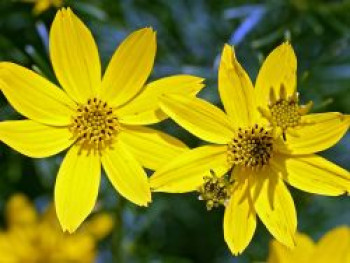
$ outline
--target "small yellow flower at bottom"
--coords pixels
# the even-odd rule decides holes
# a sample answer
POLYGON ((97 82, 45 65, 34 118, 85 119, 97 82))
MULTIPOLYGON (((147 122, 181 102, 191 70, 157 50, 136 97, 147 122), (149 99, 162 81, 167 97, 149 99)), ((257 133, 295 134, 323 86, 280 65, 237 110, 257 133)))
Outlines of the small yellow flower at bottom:
POLYGON ((267 263, 331 263, 350 263, 350 228, 347 226, 340 226, 328 232, 316 243, 309 237, 305 234, 301 233, 297 233, 295 238, 296 244, 295 249, 290 249, 275 241, 276 240, 271 241, 267 263))
POLYGON ((350 173, 344 169, 315 154, 332 146, 340 140, 348 130, 350 122, 348 117, 339 113, 311 114, 313 121, 307 126, 298 129, 298 136, 289 136, 289 129, 282 132, 276 132, 276 127, 260 114, 259 105, 267 105, 270 87, 279 86, 283 82, 286 87, 294 83, 296 78, 294 53, 289 44, 283 44, 282 48, 276 48, 264 63, 260 71, 255 89, 250 79, 237 60, 232 47, 228 45, 224 46, 219 69, 219 91, 226 113, 200 98, 186 98, 175 95, 165 95, 161 101, 161 107, 170 117, 187 130, 210 144, 193 149, 175 158, 169 163, 157 170, 151 178, 151 187, 153 191, 177 193, 200 191, 200 199, 205 200, 209 209, 221 204, 226 205, 224 219, 224 238, 233 254, 241 254, 250 242, 255 232, 258 216, 273 236, 280 242, 290 247, 294 247, 294 236, 297 226, 297 218, 293 200, 284 182, 307 192, 331 196, 343 195, 350 192, 350 173), (267 88, 265 92, 261 79, 265 81, 267 88))
POLYGON ((17 194, 12 196, 6 205, 6 230, 0 231, 0 254, 1 262, 17 262, 34 263, 38 262, 53 263, 62 262, 91 263, 95 262, 96 258, 98 241, 106 237, 111 231, 113 227, 113 222, 112 217, 108 214, 103 213, 95 215, 85 223, 81 229, 74 234, 63 233, 59 225, 53 206, 49 206, 43 214, 38 214, 35 208, 29 200, 23 194, 17 194))
POLYGON ((74 232, 93 209, 97 199, 101 175, 101 163, 113 187, 124 197, 140 206, 147 206, 151 201, 151 193, 148 178, 144 168, 154 170, 179 154, 187 150, 187 146, 177 139, 155 129, 142 126, 157 123, 168 117, 159 107, 159 95, 170 93, 193 97, 203 88, 202 79, 191 75, 177 75, 163 78, 144 85, 153 68, 156 51, 156 33, 150 28, 143 28, 132 33, 118 47, 102 78, 100 60, 96 44, 90 31, 69 8, 58 11, 50 30, 50 54, 55 74, 64 91, 34 72, 12 63, 4 62, 0 63, 0 88, 11 105, 28 120, 0 122, 0 140, 21 153, 34 158, 40 158, 54 155, 69 148, 58 173, 55 188, 55 204, 58 218, 64 231, 74 232))

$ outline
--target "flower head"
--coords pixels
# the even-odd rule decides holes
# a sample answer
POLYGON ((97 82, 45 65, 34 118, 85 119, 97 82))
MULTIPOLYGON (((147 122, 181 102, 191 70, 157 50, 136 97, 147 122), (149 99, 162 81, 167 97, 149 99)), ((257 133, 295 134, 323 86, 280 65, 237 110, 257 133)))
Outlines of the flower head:
POLYGON ((252 83, 247 74, 238 62, 231 46, 226 45, 222 54, 219 71, 219 91, 226 113, 200 98, 187 98, 174 95, 163 96, 160 107, 179 124, 198 137, 212 144, 196 148, 177 157, 168 164, 158 169, 151 178, 151 187, 156 191, 178 193, 200 189, 200 197, 212 197, 211 204, 222 204, 226 206, 224 220, 224 237, 233 254, 240 254, 250 242, 254 234, 258 216, 273 236, 279 241, 290 247, 294 246, 294 236, 297 225, 296 213, 293 200, 284 182, 307 192, 333 196, 350 192, 350 176, 349 172, 315 154, 332 146, 345 134, 349 127, 350 119, 339 113, 312 114, 298 117, 302 118, 304 124, 298 123, 298 135, 292 136, 288 133, 291 123, 287 119, 300 109, 288 94, 290 89, 296 86, 296 59, 292 48, 289 43, 284 43, 273 51, 267 58, 262 66, 254 89, 252 83), (269 95, 272 91, 271 87, 281 88, 281 98, 272 102, 270 111, 282 111, 281 122, 275 123, 261 114, 261 109, 268 109, 269 95), (288 134, 287 141, 281 132, 276 132, 276 125, 288 134), (220 178, 229 171, 228 177, 224 184, 220 178), (205 187, 209 182, 215 182, 214 187, 205 187), (210 180, 208 177, 211 170, 215 173, 210 180), (230 193, 217 197, 217 190, 221 193, 230 193), (290 102, 294 106, 289 108, 290 102))
POLYGON ((292 250, 273 240, 270 244, 269 256, 267 262, 268 263, 307 263, 311 262, 320 263, 325 263, 329 262, 336 263, 342 263, 349 262, 350 258, 350 229, 346 226, 341 226, 332 230, 326 234, 316 243, 309 237, 305 234, 301 233, 297 233, 295 237, 296 245, 294 249, 292 250))
POLYGON ((94 216, 86 222, 81 230, 72 235, 63 233, 59 226, 53 206, 49 206, 43 214, 38 214, 35 208, 27 198, 21 194, 16 194, 11 197, 6 205, 6 230, 0 232, 0 257, 3 262, 26 262, 31 263, 42 262, 51 263, 64 262, 91 263, 95 261, 96 257, 97 243, 111 232, 113 225, 113 220, 109 214, 99 214, 94 216))
POLYGON ((297 64, 294 52, 289 43, 283 43, 270 54, 263 65, 256 81, 256 91, 257 95, 260 99, 257 101, 257 105, 260 112, 279 133, 282 133, 284 140, 286 140, 287 134, 295 134, 297 129, 310 123, 306 120, 305 121, 303 116, 309 112, 313 104, 311 101, 305 105, 299 105, 299 94, 296 88, 296 78, 297 64))
POLYGON ((28 156, 37 158, 51 156, 69 148, 58 173, 55 189, 55 201, 57 214, 63 229, 73 232, 91 212, 96 202, 99 187, 101 171, 101 163, 111 183, 121 195, 137 205, 146 206, 151 202, 151 192, 147 176, 143 167, 154 170, 170 159, 187 150, 186 146, 180 141, 164 133, 140 125, 157 123, 168 117, 158 107, 159 96, 167 92, 187 96, 195 96, 203 87, 202 78, 186 75, 179 75, 164 78, 144 85, 153 67, 156 50, 156 33, 149 27, 134 32, 122 42, 111 59, 103 77, 101 77, 101 67, 97 48, 92 35, 88 29, 70 9, 61 9, 57 14, 50 31, 50 55, 54 71, 63 90, 37 74, 20 66, 6 62, 0 63, 0 85, 3 93, 13 107, 28 119, 17 121, 8 121, 0 123, 0 140, 16 150, 28 156))

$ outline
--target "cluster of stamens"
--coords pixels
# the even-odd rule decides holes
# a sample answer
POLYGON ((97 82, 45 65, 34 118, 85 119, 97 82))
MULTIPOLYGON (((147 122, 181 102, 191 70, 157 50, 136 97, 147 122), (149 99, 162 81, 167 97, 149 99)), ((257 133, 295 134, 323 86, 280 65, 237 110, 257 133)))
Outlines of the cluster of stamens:
POLYGON ((115 136, 118 132, 120 130, 120 126, 117 118, 113 111, 113 109, 107 105, 107 103, 100 100, 101 99, 93 98, 88 100, 86 104, 78 107, 76 115, 73 117, 73 121, 70 129, 73 134, 74 138, 80 146, 82 151, 84 150, 96 152, 100 152, 112 144, 115 136))
POLYGON ((231 193, 231 188, 232 183, 227 176, 217 177, 215 173, 211 169, 210 173, 212 174, 210 176, 206 176, 203 178, 204 184, 199 187, 198 191, 200 194, 198 199, 206 201, 207 210, 211 210, 212 208, 217 207, 221 205, 225 205, 230 197, 231 193))
POLYGON ((285 93, 281 91, 283 86, 282 85, 280 94, 280 98, 276 100, 273 90, 271 88, 269 108, 271 113, 271 122, 273 126, 280 127, 284 132, 287 128, 291 127, 295 127, 300 124, 301 117, 301 113, 299 112, 298 95, 295 91, 292 96, 286 97, 281 95, 285 93))
POLYGON ((312 102, 310 102, 304 106, 299 106, 299 99, 297 91, 288 97, 285 86, 282 83, 280 87, 279 97, 277 98, 273 88, 270 89, 270 92, 268 110, 258 108, 263 116, 268 119, 272 126, 281 128, 284 139, 285 139, 287 129, 297 127, 301 122, 301 116, 305 114, 310 110, 312 106, 312 102))
POLYGON ((273 137, 272 130, 267 130, 263 127, 256 124, 254 127, 243 129, 239 128, 234 138, 228 143, 227 154, 228 163, 233 166, 235 165, 239 165, 244 167, 248 167, 252 169, 257 169, 262 167, 268 164, 273 152, 273 137))

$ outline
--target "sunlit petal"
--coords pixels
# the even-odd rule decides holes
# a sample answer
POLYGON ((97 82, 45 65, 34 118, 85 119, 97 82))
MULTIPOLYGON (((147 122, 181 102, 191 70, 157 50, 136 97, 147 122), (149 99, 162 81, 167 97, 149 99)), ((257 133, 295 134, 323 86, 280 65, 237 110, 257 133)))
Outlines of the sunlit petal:
POLYGON ((62 163, 56 180, 55 191, 55 200, 57 216, 62 227, 63 231, 74 232, 92 211, 95 205, 97 198, 101 174, 101 169, 100 158, 98 154, 88 154, 85 152, 80 152, 80 146, 73 146, 68 152, 62 163))
MULTIPOLYGON (((233 188, 231 197, 229 202, 225 210, 224 221, 224 236, 225 240, 233 254, 236 255, 241 254, 249 244, 254 234, 256 227, 256 214, 250 196, 248 185, 248 178, 235 183, 233 188)), ((245 177, 245 171, 240 170, 241 176, 245 177)))
POLYGON ((124 143, 125 147, 132 153, 139 162, 141 164, 145 167, 154 170, 165 164, 179 155, 189 148, 179 140, 165 133, 152 129, 140 126, 125 127, 122 132, 118 135, 120 140, 124 143))
POLYGON ((225 144, 231 140, 234 134, 233 128, 228 118, 220 109, 209 103, 201 99, 181 96, 177 95, 166 95, 161 100, 161 106, 162 110, 180 125, 190 132, 202 139, 211 142, 221 144, 225 144))
POLYGON ((293 131, 293 134, 289 134, 286 141, 279 141, 276 146, 278 152, 295 155, 315 153, 329 148, 338 142, 345 134, 349 130, 350 119, 339 113, 326 113, 310 114, 302 117, 302 122, 305 123, 293 131))
POLYGON ((174 75, 176 76, 167 77, 154 81, 147 85, 143 91, 134 99, 123 107, 117 110, 117 113, 119 117, 119 122, 132 125, 140 125, 157 123, 167 118, 167 115, 160 109, 159 102, 159 96, 166 94, 176 94, 188 96, 195 96, 204 86, 202 78, 189 75, 174 75))
POLYGON ((156 33, 150 28, 143 28, 132 33, 122 42, 114 54, 107 68, 103 79, 101 96, 104 100, 108 101, 111 106, 120 106, 127 102, 137 95, 141 90, 152 70, 156 51, 156 33))
POLYGON ((291 185, 299 189, 307 192, 331 196, 335 196, 350 192, 350 173, 344 169, 329 161, 317 155, 292 156, 292 157, 279 154, 272 159, 272 165, 274 170, 282 173, 284 180, 288 182, 291 185))
POLYGON ((0 65, 0 86, 3 93, 11 105, 20 113, 30 119, 43 123, 58 126, 65 126, 71 123, 71 117, 74 112, 75 104, 63 91, 39 75, 30 70, 15 64, 6 62, 2 62, 0 65))
POLYGON ((213 170, 219 176, 224 174, 230 168, 227 162, 226 146, 202 146, 184 153, 172 160, 167 164, 156 171, 150 179, 151 186, 154 191, 179 193, 192 191, 197 189, 203 182, 203 176, 210 174, 210 170, 213 170))
POLYGON ((67 92, 69 96, 77 102, 84 103, 90 98, 96 96, 101 87, 101 66, 97 46, 90 31, 78 17, 72 12, 70 8, 65 9, 63 8, 57 12, 57 13, 52 25, 50 33, 50 54, 53 67, 58 80, 62 86, 67 92))
POLYGON ((74 142, 71 132, 65 127, 55 127, 42 124, 29 120, 23 120, 21 121, 8 121, 0 122, 0 140, 12 148, 21 153, 30 157, 38 158, 47 157, 58 153, 69 147, 74 142))
POLYGON ((127 199, 136 204, 142 206, 147 206, 151 201, 151 195, 150 188, 146 172, 144 170, 139 162, 135 158, 127 149, 121 141, 116 142, 111 149, 106 149, 106 151, 102 156, 102 163, 107 175, 107 176, 112 184, 119 193, 127 199))
POLYGON ((225 109, 227 113, 231 118, 236 126, 244 127, 252 125, 255 121, 258 113, 255 109, 256 107, 253 86, 249 77, 237 60, 233 49, 234 48, 226 44, 222 53, 219 71, 219 80, 218 84, 220 96, 225 109))
POLYGON ((293 200, 289 192, 282 179, 273 170, 266 166, 262 171, 253 172, 250 178, 250 184, 251 194, 255 208, 256 213, 269 231, 278 241, 291 248, 295 246, 294 237, 296 230, 297 222, 296 213, 293 200))
POLYGON ((273 50, 266 58, 260 70, 256 81, 255 90, 256 94, 257 104, 263 107, 267 106, 269 102, 270 89, 272 88, 277 96, 280 92, 281 85, 283 85, 286 91, 286 95, 292 95, 296 89, 296 85, 297 61, 296 56, 292 47, 287 41, 273 50))

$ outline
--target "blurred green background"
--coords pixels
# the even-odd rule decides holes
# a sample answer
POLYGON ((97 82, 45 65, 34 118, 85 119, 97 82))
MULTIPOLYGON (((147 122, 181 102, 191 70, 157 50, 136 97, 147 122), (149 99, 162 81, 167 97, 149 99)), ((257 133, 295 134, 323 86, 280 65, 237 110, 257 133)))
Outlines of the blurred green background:
MULTIPOLYGON (((158 48, 155 67, 151 79, 179 73, 195 74, 206 78, 207 87, 199 95, 221 107, 217 91, 217 75, 218 57, 225 42, 235 45, 237 56, 254 81, 265 55, 284 40, 290 40, 295 49, 298 59, 298 87, 303 103, 313 99, 315 105, 313 111, 338 111, 350 114, 350 1, 292 0, 253 1, 199 0, 76 0, 66 2, 91 29, 97 42, 104 67, 120 41, 138 27, 152 26, 157 32, 158 48)), ((218 208, 208 212, 204 202, 198 201, 196 194, 171 195, 157 193, 153 195, 153 204, 147 209, 139 208, 119 197, 105 177, 101 186, 97 210, 111 211, 116 220, 116 226, 111 236, 100 245, 99 262, 174 262, 179 263, 202 262, 260 262, 265 260, 268 252, 268 243, 271 237, 261 223, 253 240, 244 254, 233 258, 224 242, 222 230, 223 208, 218 208)), ((32 13, 33 5, 18 1, 0 0, 0 61, 12 61, 38 71, 55 82, 48 55, 48 31, 56 11, 52 8, 37 16, 32 13)), ((0 149, 0 197, 1 225, 4 225, 3 214, 5 201, 15 192, 24 192, 40 207, 52 199, 54 183, 62 155, 46 159, 29 159, 1 144, 0 149)), ((330 198, 312 195, 291 189, 297 207, 299 230, 308 234, 316 239, 335 226, 342 224, 350 225, 350 201, 345 197, 330 198)), ((350 137, 349 132, 336 146, 321 154, 344 167, 350 169, 350 137)), ((200 141, 168 120, 155 126, 178 137, 192 147, 200 145, 200 141)), ((21 118, 7 103, 1 94, 0 101, 0 120, 17 119, 21 118)))

